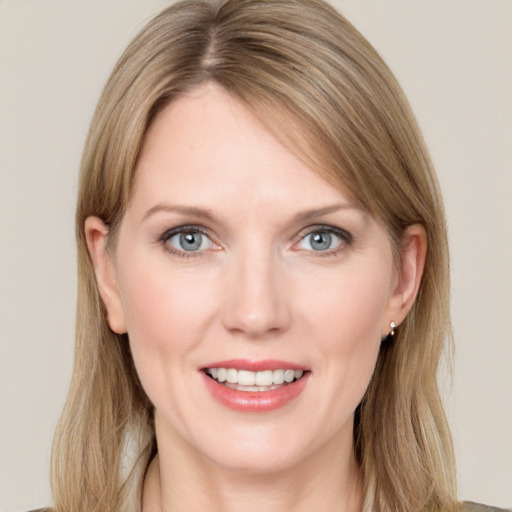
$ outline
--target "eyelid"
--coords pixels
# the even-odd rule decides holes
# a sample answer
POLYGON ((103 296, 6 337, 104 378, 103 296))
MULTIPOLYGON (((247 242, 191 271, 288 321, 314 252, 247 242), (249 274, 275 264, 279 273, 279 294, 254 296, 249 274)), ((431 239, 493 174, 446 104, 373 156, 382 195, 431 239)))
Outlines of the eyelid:
MULTIPOLYGON (((327 256, 336 254, 348 246, 352 244, 354 239, 351 233, 344 229, 335 226, 324 224, 318 224, 309 226, 301 231, 297 236, 299 240, 293 244, 293 248, 295 248, 308 236, 317 232, 324 232, 332 234, 340 238, 341 242, 337 247, 323 251, 308 251, 313 253, 317 256, 327 256)), ((295 250, 303 250, 298 248, 295 250)))
MULTIPOLYGON (((220 250, 221 246, 215 240, 211 233, 211 231, 203 226, 192 224, 185 224, 168 229, 157 239, 158 243, 163 244, 168 252, 183 257, 197 257, 211 250, 220 250), (181 250, 167 243, 172 237, 187 232, 197 232, 208 238, 213 247, 212 248, 196 251, 189 251, 181 250)), ((354 239, 352 234, 346 230, 336 226, 325 224, 315 224, 302 229, 296 236, 297 241, 292 244, 292 249, 299 250, 303 250, 297 246, 308 236, 316 232, 325 232, 333 234, 341 239, 341 243, 335 248, 322 251, 309 251, 315 252, 317 256, 326 256, 338 253, 352 243, 354 239)))
POLYGON ((180 233, 192 231, 196 231, 210 238, 211 236, 208 230, 202 226, 191 224, 184 224, 186 225, 181 225, 171 228, 167 229, 159 238, 160 241, 164 241, 167 240, 173 236, 180 233))
POLYGON ((315 224, 317 225, 312 225, 305 228, 297 235, 300 239, 302 239, 312 233, 318 232, 322 231, 332 233, 340 237, 349 244, 353 241, 353 237, 351 233, 344 229, 332 225, 324 224, 315 224))
POLYGON ((194 251, 187 251, 178 249, 175 247, 168 244, 168 241, 175 236, 183 233, 192 232, 196 232, 208 238, 213 247, 209 250, 219 250, 220 246, 214 240, 209 230, 202 226, 190 224, 186 224, 167 229, 158 239, 159 243, 165 246, 166 250, 172 253, 172 254, 184 257, 196 257, 206 252, 206 250, 194 251))

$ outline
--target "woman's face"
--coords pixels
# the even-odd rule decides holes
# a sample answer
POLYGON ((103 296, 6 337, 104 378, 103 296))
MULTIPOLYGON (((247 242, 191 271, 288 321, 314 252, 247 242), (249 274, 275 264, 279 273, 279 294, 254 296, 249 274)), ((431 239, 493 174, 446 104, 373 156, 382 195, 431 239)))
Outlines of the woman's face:
POLYGON ((210 85, 201 87, 174 102, 159 114, 147 134, 137 168, 133 194, 120 227, 115 248, 110 255, 104 249, 105 228, 97 218, 89 218, 85 225, 111 327, 118 332, 128 331, 133 357, 142 385, 155 407, 157 434, 161 451, 166 446, 220 466, 253 471, 279 470, 316 456, 330 457, 342 446, 352 446, 353 414, 367 387, 375 365, 382 336, 388 335, 390 322, 403 319, 404 293, 385 229, 365 211, 352 204, 342 190, 335 188, 304 165, 242 104, 221 89, 210 85))

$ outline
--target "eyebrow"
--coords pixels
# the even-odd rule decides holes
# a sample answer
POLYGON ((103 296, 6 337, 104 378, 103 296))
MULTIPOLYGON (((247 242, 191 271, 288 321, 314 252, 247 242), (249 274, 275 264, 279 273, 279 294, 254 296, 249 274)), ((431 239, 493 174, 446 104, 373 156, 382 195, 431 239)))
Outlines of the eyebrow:
MULTIPOLYGON (((179 205, 157 204, 148 210, 143 217, 143 221, 155 214, 160 212, 180 214, 186 216, 190 216, 214 222, 219 222, 218 218, 211 209, 203 208, 192 206, 179 205)), ((349 203, 340 203, 324 207, 311 209, 299 212, 293 216, 292 221, 297 222, 305 221, 314 218, 329 214, 341 210, 348 210, 352 209, 359 210, 361 209, 349 203)))
POLYGON ((143 221, 154 214, 160 212, 172 213, 176 213, 187 216, 191 216, 211 221, 215 221, 218 219, 215 215, 212 210, 208 209, 191 206, 179 205, 157 204, 146 212, 143 218, 143 221))
POLYGON ((297 213, 293 218, 294 221, 297 222, 308 220, 312 218, 318 217, 339 211, 340 210, 348 210, 350 209, 359 210, 361 209, 352 204, 348 203, 340 203, 320 208, 312 209, 297 213))

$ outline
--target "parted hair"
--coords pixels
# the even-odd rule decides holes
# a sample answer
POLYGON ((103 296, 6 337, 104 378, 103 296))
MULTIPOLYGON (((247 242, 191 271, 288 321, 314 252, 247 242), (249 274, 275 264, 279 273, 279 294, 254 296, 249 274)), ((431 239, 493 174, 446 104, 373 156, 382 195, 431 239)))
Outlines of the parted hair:
POLYGON ((247 105, 289 149, 296 153, 307 165, 346 192, 385 226, 397 257, 406 227, 418 223, 425 227, 428 243, 425 267, 417 299, 392 340, 383 340, 374 375, 354 418, 354 449, 364 480, 365 510, 377 512, 421 512, 457 509, 452 443, 437 385, 437 370, 445 347, 451 344, 449 312, 449 266, 444 211, 438 184, 418 127, 397 80, 368 41, 335 9, 321 0, 187 0, 172 4, 148 23, 121 56, 106 84, 92 120, 81 163, 76 220, 78 252, 78 291, 75 362, 69 395, 56 433, 52 461, 52 484, 56 512, 140 511, 142 483, 147 465, 156 451, 152 405, 140 385, 131 356, 128 335, 118 335, 109 328, 86 244, 84 222, 89 215, 99 216, 108 226, 111 244, 131 196, 137 160, 144 137, 155 115, 177 98, 203 83, 214 82, 247 105))

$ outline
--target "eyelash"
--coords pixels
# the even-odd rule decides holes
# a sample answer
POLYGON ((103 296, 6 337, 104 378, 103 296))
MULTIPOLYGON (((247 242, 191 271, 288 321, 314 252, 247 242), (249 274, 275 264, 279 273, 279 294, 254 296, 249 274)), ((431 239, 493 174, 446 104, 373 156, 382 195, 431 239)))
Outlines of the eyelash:
POLYGON ((315 257, 327 257, 334 256, 340 253, 354 242, 354 238, 348 231, 331 225, 315 225, 307 228, 300 233, 300 240, 294 244, 294 247, 301 243, 309 236, 317 233, 324 234, 334 235, 340 239, 340 242, 338 246, 330 250, 318 251, 311 250, 309 252, 313 253, 315 257))
MULTIPOLYGON (((336 255, 352 244, 354 240, 350 233, 343 229, 329 225, 315 225, 307 228, 299 234, 299 240, 292 245, 296 247, 309 236, 316 233, 334 235, 342 240, 338 246, 332 249, 323 251, 324 250, 315 251, 312 249, 307 251, 319 257, 327 257, 336 255)), ((174 236, 186 233, 198 233, 208 239, 210 243, 216 245, 212 240, 207 230, 199 226, 191 225, 186 225, 167 230, 159 237, 158 242, 170 253, 181 258, 188 259, 202 256, 205 250, 192 251, 178 250, 171 246, 169 242, 174 236)))
POLYGON ((165 249, 167 251, 173 255, 181 258, 188 259, 198 257, 205 251, 188 251, 176 249, 169 244, 169 242, 174 236, 189 233, 198 233, 207 238, 213 244, 211 237, 206 229, 193 225, 186 225, 167 230, 161 236, 158 241, 165 249))

